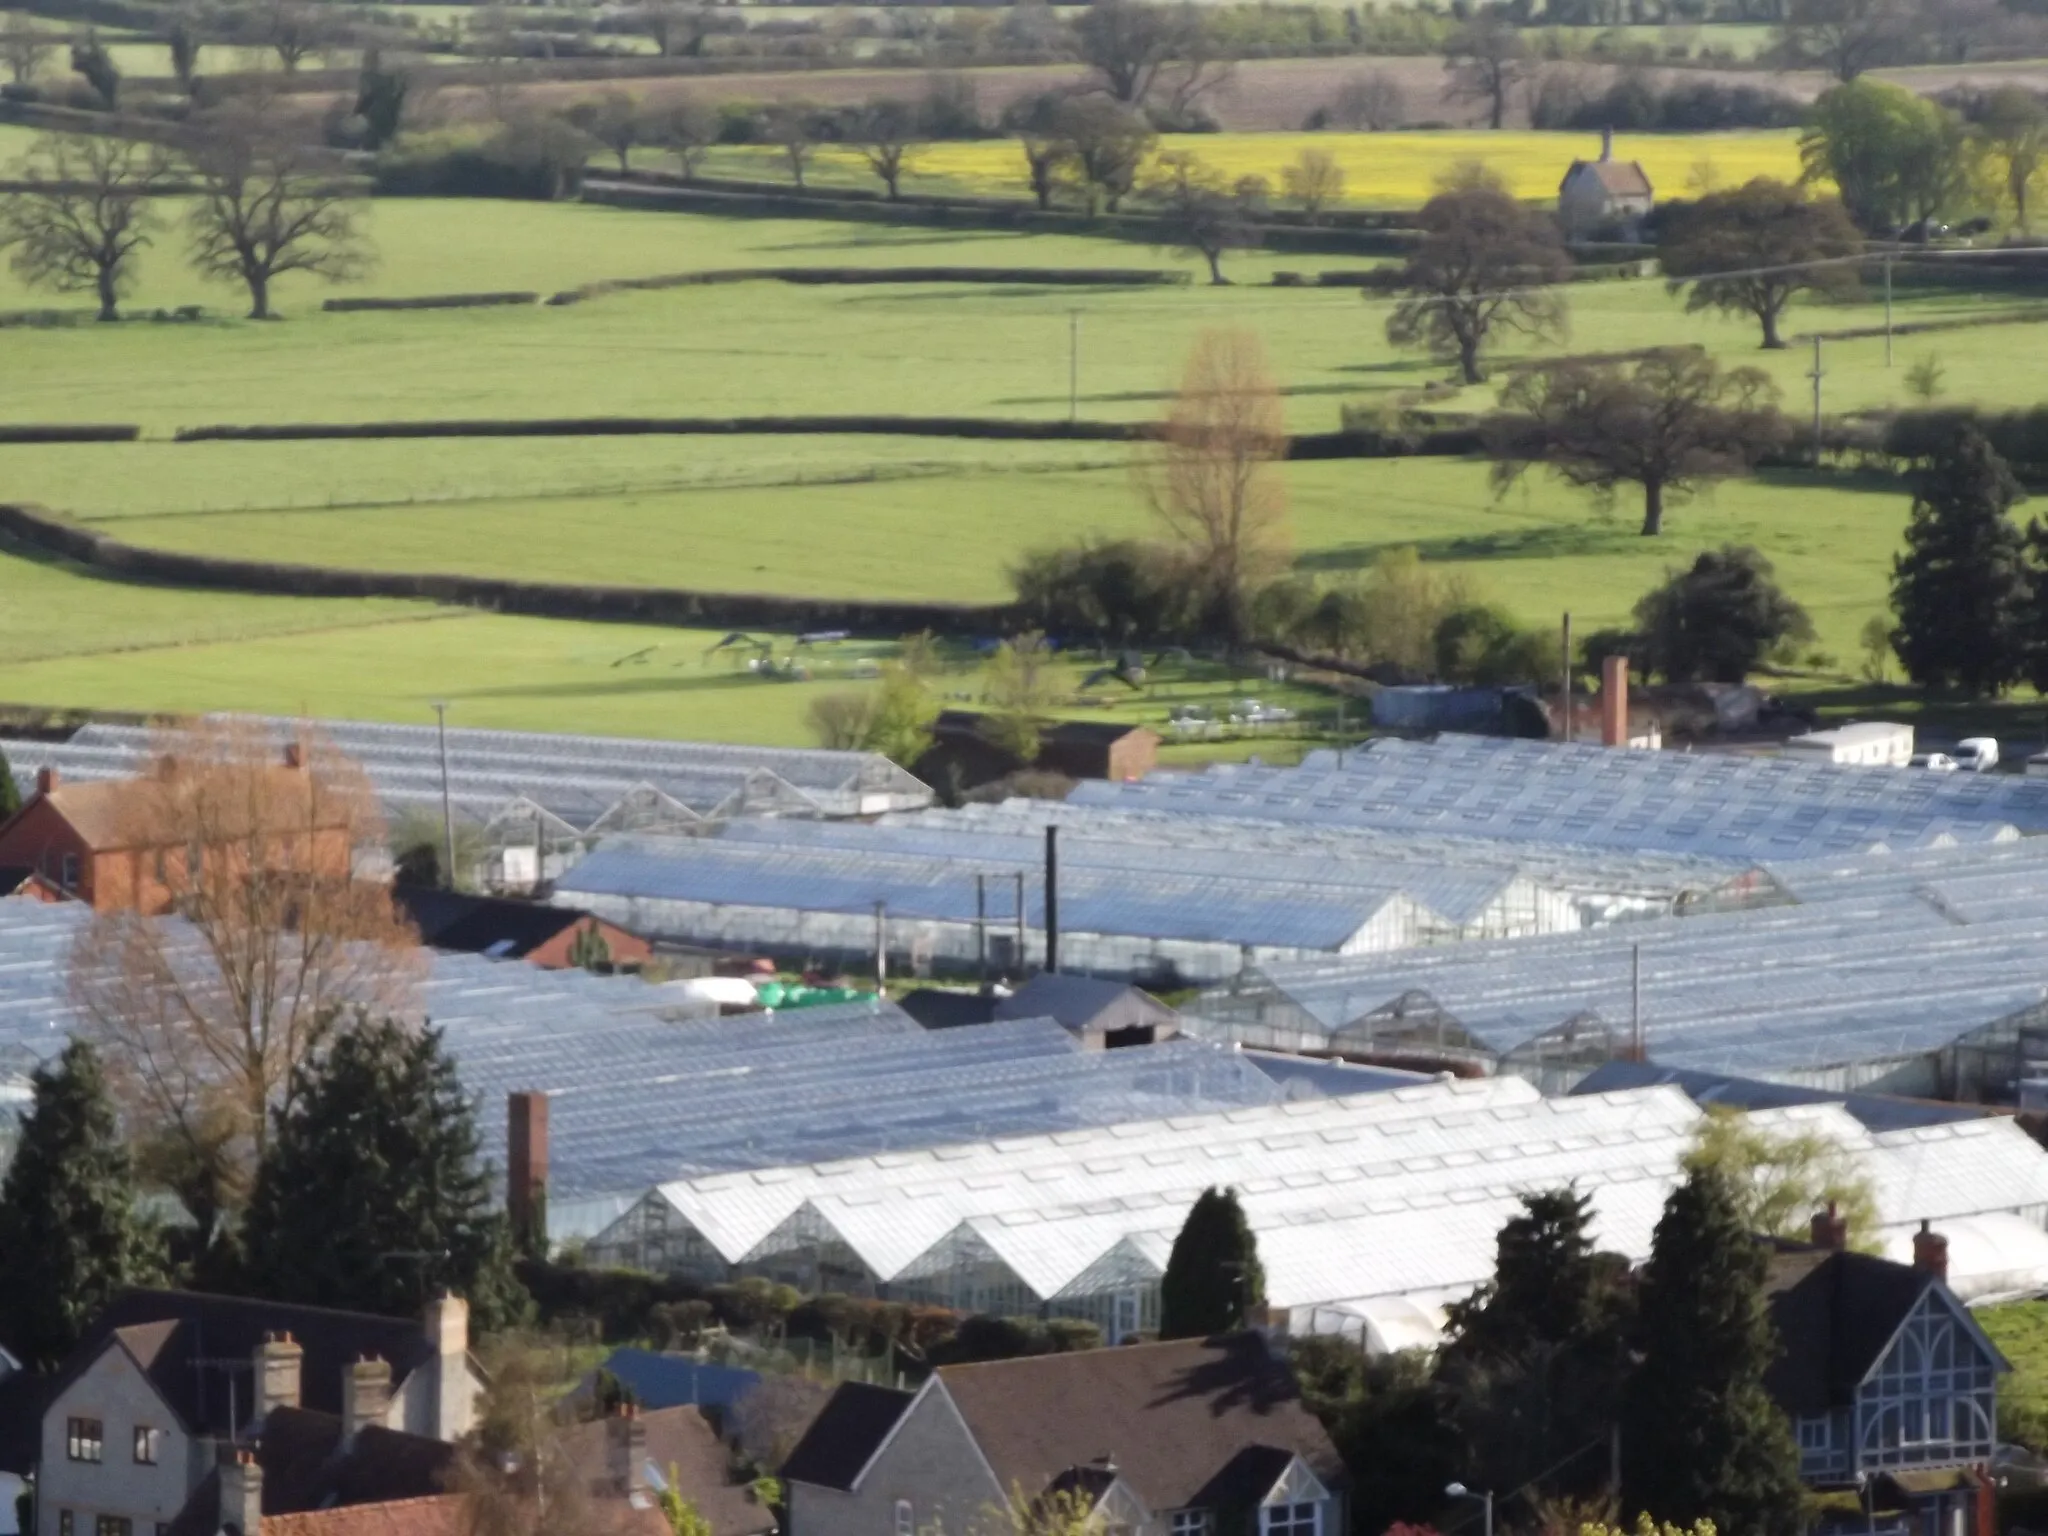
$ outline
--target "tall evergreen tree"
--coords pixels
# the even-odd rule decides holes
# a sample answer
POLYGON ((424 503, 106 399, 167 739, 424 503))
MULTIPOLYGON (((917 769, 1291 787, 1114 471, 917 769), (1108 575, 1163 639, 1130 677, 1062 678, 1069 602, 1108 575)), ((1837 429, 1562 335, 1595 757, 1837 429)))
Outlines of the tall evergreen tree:
POLYGON ((11 815, 20 807, 21 801, 18 787, 14 779, 11 767, 4 754, 0 752, 0 821, 11 815))
POLYGON ((131 1167, 95 1050, 75 1040, 56 1062, 34 1073, 32 1105, 0 1192, 0 1340, 30 1367, 52 1368, 73 1348, 86 1324, 117 1292, 156 1278, 158 1248, 154 1234, 137 1215, 131 1167))
POLYGON ((479 1161, 474 1115, 437 1031, 412 1029, 392 1019, 360 1016, 337 1032, 327 1050, 296 1068, 290 1109, 280 1114, 259 1169, 244 1225, 245 1279, 252 1292, 274 1299, 394 1315, 414 1313, 443 1289, 467 1297, 478 1327, 500 1327, 520 1318, 529 1301, 512 1273, 508 1223, 492 1209, 488 1176, 479 1161))
POLYGON ((1626 1291, 1624 1262, 1597 1254, 1591 1239, 1591 1199, 1569 1188, 1524 1195, 1522 1212, 1505 1223, 1498 1236, 1495 1278, 1470 1299, 1450 1309, 1451 1341, 1443 1352, 1438 1375, 1474 1475, 1493 1488, 1523 1490, 1530 1499, 1594 1494, 1606 1472, 1606 1457, 1573 1453, 1607 1443, 1618 1415, 1625 1370, 1626 1291))
POLYGON ((1744 1224, 1741 1200, 1728 1175, 1711 1166, 1695 1165, 1665 1205, 1641 1287, 1637 1362, 1625 1392, 1622 1440, 1623 1509, 1682 1525, 1709 1518, 1717 1529, 1752 1536, 1795 1536, 1802 1526, 1798 1456, 1787 1422, 1764 1388, 1764 1374, 1780 1347, 1764 1298, 1765 1249, 1744 1224))
POLYGON ((2004 461, 1978 431, 1964 425, 1937 449, 1926 468, 1912 478, 1915 497, 1906 537, 1907 549, 1894 558, 1892 602, 1897 621, 1891 643, 1909 677, 1925 687, 1959 686, 1975 696, 1997 695, 2026 672, 2027 624, 2031 585, 2024 561, 2022 534, 2006 513, 2024 494, 2004 461))
POLYGON ((1263 1310, 1265 1298, 1263 1269, 1258 1258, 1256 1240, 1234 1190, 1211 1188, 1198 1197, 1172 1247, 1161 1281, 1160 1337, 1165 1340, 1208 1337, 1244 1328, 1263 1310))

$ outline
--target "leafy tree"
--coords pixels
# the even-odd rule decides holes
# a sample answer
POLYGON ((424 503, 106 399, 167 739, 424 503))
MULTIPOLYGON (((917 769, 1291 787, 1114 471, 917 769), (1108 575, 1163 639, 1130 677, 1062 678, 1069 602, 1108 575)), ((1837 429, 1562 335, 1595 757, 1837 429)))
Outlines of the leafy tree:
POLYGON ((1042 633, 1026 632, 1000 645, 983 671, 983 696, 990 709, 980 728, 990 743, 1024 764, 1037 759, 1047 715, 1058 694, 1052 667, 1053 654, 1042 633))
POLYGON ((671 1463, 667 1482, 658 1495, 659 1506, 673 1536, 714 1536, 714 1527, 680 1491, 680 1475, 675 1464, 671 1463))
POLYGON ((493 1211, 488 1176, 478 1165, 474 1111, 435 1030, 413 1031, 393 1018, 360 1015, 336 1032, 324 1052, 295 1068, 296 1088, 264 1155, 244 1225, 247 1278, 252 1290, 275 1299, 390 1315, 414 1314, 444 1288, 467 1297, 479 1326, 490 1330, 518 1320, 528 1302, 511 1272, 509 1236, 504 1215, 493 1211))
POLYGON ((1913 42, 1913 17, 1901 0, 1789 0, 1776 38, 1779 60, 1788 67, 1820 67, 1842 83, 1852 82, 1867 70, 1899 61, 1913 42))
POLYGON ((900 661, 884 666, 879 683, 869 690, 825 694, 813 702, 809 718, 822 746, 832 749, 879 752, 902 764, 914 763, 932 744, 932 725, 940 709, 918 671, 900 661))
POLYGON ((84 77, 88 85, 100 98, 107 111, 117 110, 122 76, 105 47, 98 41, 96 33, 88 32, 84 38, 71 47, 71 65, 73 72, 84 77))
MULTIPOLYGON (((1056 109, 1055 126, 1065 168, 1079 181, 1089 214, 1104 208, 1113 213, 1136 185, 1139 171, 1155 142, 1156 135, 1143 117, 1110 99, 1099 97, 1069 98, 1056 109)), ((1126 0, 1110 0, 1119 5, 1126 0)))
POLYGON ((1109 98, 1132 109, 1143 109, 1165 70, 1195 51, 1191 46, 1200 23, 1190 7, 1148 3, 1143 0, 1092 0, 1074 26, 1074 42, 1082 62, 1094 70, 1109 98))
POLYGON ((1489 10, 1466 25, 1445 43, 1444 53, 1447 82, 1444 93, 1447 99, 1479 103, 1486 109, 1490 129, 1501 130, 1509 100, 1530 71, 1528 51, 1520 30, 1506 17, 1489 10))
POLYGON ((2007 85, 1993 90, 1986 99, 1973 134, 1978 152, 2001 194, 2013 203, 2017 227, 2023 235, 2030 232, 2030 201, 2048 169, 2048 103, 2022 87, 2007 85))
POLYGON ((137 1216, 131 1167, 95 1049, 75 1039, 53 1064, 42 1065, 32 1077, 32 1103, 0 1191, 0 1340, 30 1368, 53 1369, 73 1347, 90 1319, 121 1290, 153 1279, 159 1255, 154 1235, 137 1216))
POLYGON ((708 29, 706 13, 697 5, 657 3, 640 8, 630 16, 641 33, 656 43, 658 53, 664 57, 701 54, 708 29))
POLYGON ((882 180, 888 200, 895 201, 900 197, 900 180, 924 138, 924 127, 920 112, 914 103, 891 98, 871 102, 855 116, 851 141, 878 179, 882 180))
POLYGON ((804 188, 806 170, 818 142, 821 114, 816 107, 803 103, 777 103, 765 115, 765 138, 780 148, 789 167, 794 186, 804 188))
POLYGON ((0 62, 4 62, 15 85, 29 85, 35 78, 58 46, 39 30, 35 19, 25 13, 13 12, 0 22, 0 62))
POLYGON ((1160 1339, 1203 1338, 1244 1329, 1262 1315, 1265 1302, 1264 1275, 1258 1257, 1256 1240, 1234 1190, 1210 1188, 1198 1196, 1174 1242, 1160 1284, 1160 1339))
POLYGON ((1350 1500, 1355 1531, 1386 1532, 1401 1522, 1424 1522, 1442 1508, 1444 1486, 1453 1476, 1471 1476, 1468 1449, 1447 1410, 1447 1398, 1433 1378, 1432 1354, 1416 1348, 1368 1358, 1353 1340, 1311 1335, 1291 1343, 1290 1358, 1307 1405, 1321 1419, 1354 1478, 1350 1500))
POLYGON ((1422 349, 1435 357, 1456 361, 1465 384, 1483 381, 1482 354, 1506 332, 1535 337, 1563 334, 1567 303, 1558 288, 1571 270, 1553 218, 1522 207, 1499 185, 1466 185, 1441 191, 1426 204, 1418 219, 1423 238, 1406 259, 1395 282, 1402 296, 1387 321, 1388 340, 1396 346, 1422 349))
POLYGON ((1015 135, 1025 159, 1028 182, 1039 210, 1048 210, 1063 177, 1069 174, 1072 147, 1061 132, 1060 117, 1068 98, 1060 92, 1043 92, 1014 103, 1002 113, 1003 128, 1015 135))
POLYGON ((200 88, 198 69, 204 43, 197 12, 181 11, 174 15, 167 30, 166 41, 173 76, 188 98, 196 98, 200 88))
POLYGON ((1625 1389, 1621 1507, 1681 1523, 1710 1519, 1718 1530, 1765 1536, 1796 1536, 1803 1527, 1798 1457, 1786 1420, 1765 1389, 1763 1376, 1780 1349, 1762 1291, 1767 1255, 1747 1226, 1742 1199, 1731 1177, 1711 1166, 1694 1166, 1666 1205, 1641 1282, 1636 1340, 1639 1358, 1625 1389))
POLYGON ((607 942, 596 924, 592 922, 579 929, 572 940, 567 956, 570 965, 591 972, 609 971, 613 958, 607 942))
POLYGON ((10 266, 25 283, 62 292, 92 291, 98 299, 100 321, 118 320, 120 298, 132 288, 134 259, 161 228, 153 199, 170 177, 170 162, 161 148, 107 135, 51 135, 41 139, 23 171, 24 188, 0 201, 0 247, 10 251, 10 266))
POLYGON ((1344 194, 1346 177, 1342 165, 1328 150, 1307 147, 1282 171, 1282 185, 1287 196, 1298 204, 1311 223, 1318 222, 1326 206, 1341 199, 1344 194))
POLYGON ((1233 186, 1191 152, 1175 151, 1160 155, 1155 174, 1146 191, 1159 207, 1164 243, 1174 250, 1205 258, 1214 286, 1227 283, 1219 265, 1225 252, 1256 247, 1260 238, 1257 220, 1264 211, 1265 183, 1257 177, 1242 178, 1233 186))
POLYGON ((1048 633, 1094 635, 1102 644, 1127 645, 1183 637, 1199 618, 1191 610, 1185 573, 1169 550, 1131 540, 1088 543, 1026 555, 1010 572, 1017 610, 1030 624, 1048 633))
POLYGON ((271 116, 261 104, 234 103, 208 113, 201 119, 188 157, 201 187, 189 213, 193 263, 203 276, 243 285, 251 297, 250 319, 271 319, 270 292, 276 278, 297 271, 336 283, 366 270, 372 257, 359 231, 360 198, 316 161, 298 132, 271 116))
POLYGON ((645 126, 641 109, 636 99, 627 92, 614 89, 591 101, 577 103, 569 110, 568 119, 576 127, 613 152, 622 176, 630 169, 630 154, 643 140, 645 126))
POLYGON ((363 124, 362 147, 372 151, 383 148, 397 138, 403 123, 405 107, 409 91, 409 79, 404 73, 383 67, 380 50, 373 46, 365 50, 361 64, 354 114, 363 124))
POLYGON ((1803 1241, 1810 1235, 1812 1214, 1831 1205, 1847 1220, 1851 1238, 1874 1250, 1880 1215, 1870 1179, 1853 1154, 1833 1139, 1815 1130, 1790 1130, 1780 1135, 1756 1128, 1744 1114, 1714 1109, 1702 1120, 1686 1164, 1715 1169, 1729 1177, 1741 1208, 1746 1231, 1803 1241))
POLYGON ((670 102, 656 125, 656 134, 663 146, 676 157, 684 180, 693 180, 706 153, 719 140, 720 126, 717 113, 706 103, 690 97, 670 102))
POLYGON ((20 793, 10 765, 4 753, 0 751, 0 821, 10 817, 21 807, 20 793))
POLYGON ((1560 478, 1607 498, 1623 483, 1642 486, 1644 536, 1659 535, 1667 502, 1681 500, 1702 483, 1743 472, 1788 436, 1789 426, 1775 407, 1776 386, 1766 373, 1751 367, 1723 371, 1703 349, 1667 349, 1649 353, 1629 365, 1569 361, 1520 374, 1502 393, 1503 415, 1492 431, 1496 486, 1507 487, 1538 462, 1560 478))
POLYGON ((1479 685, 1494 685, 1541 680, 1556 677, 1562 662, 1556 638, 1547 630, 1525 629, 1497 604, 1475 603, 1456 608, 1437 625, 1434 635, 1436 674, 1446 681, 1479 685))
POLYGON ((1812 640, 1815 633, 1808 613, 1775 585, 1771 562, 1751 546, 1728 546, 1699 554, 1689 568, 1668 573, 1666 580, 1637 602, 1634 613, 1641 643, 1637 659, 1646 672, 1659 674, 1672 682, 1741 682, 1772 649, 1785 639, 1812 640))
POLYGON ((1709 309, 1753 316, 1761 323, 1764 348, 1783 348, 1778 322, 1797 294, 1840 295, 1856 287, 1855 269, 1843 259, 1860 253, 1860 236, 1839 201, 1809 199, 1801 189, 1767 178, 1756 178, 1738 189, 1710 194, 1690 205, 1681 205, 1665 223, 1659 241, 1659 259, 1674 292, 1688 286, 1687 312, 1709 309))
POLYGON ((1915 493, 1903 550, 1893 561, 1892 606, 1897 621, 1891 643, 1907 675, 1923 687, 1940 689, 1957 686, 1976 696, 1997 695, 2024 673, 2025 623, 2031 588, 2019 531, 2007 513, 2024 495, 2004 460, 1977 431, 1965 425, 1938 448, 1927 466, 1909 478, 1915 493))
POLYGON ((1960 120, 1938 103, 1895 85, 1868 78, 1829 89, 1814 105, 1811 124, 1799 142, 1808 180, 1832 179, 1850 216, 1865 230, 1878 232, 1940 213, 1962 188, 1964 131, 1960 120))

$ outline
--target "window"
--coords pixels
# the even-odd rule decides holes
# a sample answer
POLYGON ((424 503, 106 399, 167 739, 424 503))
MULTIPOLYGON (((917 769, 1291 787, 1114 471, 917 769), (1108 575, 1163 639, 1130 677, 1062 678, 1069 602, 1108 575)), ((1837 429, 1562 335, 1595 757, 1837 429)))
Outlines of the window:
POLYGON ((1172 1512, 1169 1536, 1210 1536, 1212 1529, 1211 1512, 1205 1509, 1187 1509, 1172 1512))
POLYGON ((76 890, 79 883, 80 864, 78 856, 74 853, 66 852, 61 856, 60 875, 60 882, 65 890, 76 890))
POLYGON ((1262 1510, 1261 1536, 1320 1536, 1320 1504, 1313 1502, 1269 1505, 1262 1510))
POLYGON ((132 1523, 128 1517, 109 1515, 99 1515, 95 1522, 95 1536, 133 1536, 132 1523))
POLYGON ((146 1425, 137 1425, 134 1430, 133 1441, 133 1459, 137 1464, 154 1465, 158 1462, 162 1431, 146 1425))
POLYGON ((1798 1445, 1801 1452, 1819 1452, 1831 1449, 1831 1422, 1826 1415, 1801 1417, 1798 1422, 1798 1445))
POLYGON ((915 1523, 914 1508, 910 1500, 897 1500, 894 1507, 894 1530, 897 1536, 915 1536, 915 1523))
POLYGON ((58 1536, 75 1536, 75 1524, 73 1511, 61 1508, 58 1512, 58 1536))
POLYGON ((99 1463, 103 1460, 103 1426, 100 1420, 73 1417, 67 1420, 67 1458, 74 1462, 99 1463))

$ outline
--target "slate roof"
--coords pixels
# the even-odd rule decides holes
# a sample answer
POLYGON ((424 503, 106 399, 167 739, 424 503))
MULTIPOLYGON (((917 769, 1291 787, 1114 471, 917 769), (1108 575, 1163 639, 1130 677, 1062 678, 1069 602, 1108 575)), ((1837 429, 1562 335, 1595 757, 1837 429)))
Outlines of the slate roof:
POLYGON ((1766 1373, 1766 1388, 1789 1414, 1816 1414, 1849 1402, 1923 1295, 1940 1284, 1929 1272, 1869 1255, 1823 1249, 1809 1249, 1772 1256, 1765 1289, 1784 1350, 1766 1373))
POLYGON ((1109 1466, 1153 1510, 1179 1509, 1264 1495, 1297 1455, 1326 1486, 1343 1487, 1346 1471, 1321 1423, 1303 1405, 1293 1375, 1256 1333, 1141 1345, 940 1368, 937 1378, 958 1409, 1001 1486, 1038 1490, 1079 1469, 1109 1466))
POLYGON ((631 1391, 644 1413, 681 1406, 728 1409, 761 1382, 760 1374, 749 1370, 700 1362, 688 1356, 664 1354, 638 1348, 619 1348, 606 1358, 601 1365, 631 1391))
POLYGON ((590 914, 578 909, 403 885, 394 888, 394 899, 419 930, 422 943, 437 949, 520 958, 586 920, 590 914))
POLYGON ((850 1492, 854 1481, 913 1400, 913 1393, 864 1383, 847 1382, 838 1387, 787 1458, 781 1471, 784 1480, 850 1492))
POLYGON ((41 1417, 45 1398, 46 1379, 24 1369, 0 1378, 0 1473, 26 1474, 35 1464, 40 1454, 41 1417))
POLYGON ((228 1391, 228 1367, 200 1367, 198 1361, 250 1360, 267 1333, 290 1333, 302 1347, 301 1406, 339 1419, 343 1384, 349 1365, 363 1356, 377 1356, 391 1364, 394 1387, 434 1355, 421 1321, 188 1292, 136 1290, 118 1296, 95 1318, 67 1366, 50 1388, 53 1395, 98 1357, 109 1341, 124 1345, 189 1432, 214 1435, 229 1433, 231 1412, 246 1422, 251 1400, 249 1372, 241 1372, 234 1393, 228 1391))
MULTIPOLYGON (((342 1448, 342 1421, 333 1415, 302 1409, 279 1408, 267 1417, 255 1449, 263 1476, 262 1495, 266 1536, 274 1518, 293 1517, 303 1512, 420 1502, 444 1493, 455 1462, 455 1446, 425 1437, 374 1426, 363 1429, 352 1445, 342 1448)), ((214 1536, 221 1528, 219 1473, 212 1469, 194 1489, 166 1531, 166 1536, 214 1536)))
POLYGON ((1099 1022, 1110 1028, 1175 1022, 1177 1013, 1132 984, 1067 973, 1039 972, 1009 997, 998 1001, 992 1013, 995 1020, 1052 1017, 1068 1029, 1085 1029, 1099 1022))

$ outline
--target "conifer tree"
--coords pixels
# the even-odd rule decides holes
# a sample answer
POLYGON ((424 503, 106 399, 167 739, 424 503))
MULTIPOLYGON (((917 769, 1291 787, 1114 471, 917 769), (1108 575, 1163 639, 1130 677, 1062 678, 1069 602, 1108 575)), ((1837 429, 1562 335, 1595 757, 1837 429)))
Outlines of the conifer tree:
POLYGON ((1765 1389, 1764 1374, 1780 1348, 1764 1297, 1765 1248, 1745 1226, 1739 1194, 1724 1171, 1696 1164, 1664 1207, 1641 1288, 1637 1343, 1640 1355, 1625 1392, 1622 1437, 1622 1509, 1682 1525, 1709 1518, 1718 1530, 1754 1536, 1796 1536, 1802 1525, 1798 1456, 1786 1420, 1765 1389))
POLYGON ((478 1139, 471 1106, 436 1030, 413 1030, 393 1019, 357 1016, 322 1053, 297 1067, 290 1109, 280 1114, 259 1170, 244 1227, 246 1285, 270 1299, 392 1315, 413 1314, 444 1289, 466 1297, 476 1326, 489 1330, 522 1317, 529 1301, 513 1275, 507 1220, 491 1208, 489 1179, 478 1159, 478 1139))
POLYGON ((154 1232, 137 1216, 131 1167, 96 1053, 89 1044, 74 1040, 57 1060, 34 1073, 32 1105, 0 1192, 0 1341, 31 1368, 52 1369, 72 1348, 93 1316, 121 1290, 156 1279, 158 1246, 154 1232))
POLYGON ((5 819, 19 809, 21 801, 18 787, 13 776, 11 766, 4 754, 0 752, 0 821, 5 819))
POLYGON ((1160 1337, 1164 1340, 1208 1337, 1245 1328, 1264 1309, 1264 1274, 1258 1258, 1256 1240, 1234 1191, 1211 1188, 1199 1195, 1172 1247, 1161 1281, 1160 1337))
POLYGON ((1964 426, 1935 451, 1928 466, 1913 477, 1915 495, 1904 552, 1895 557, 1891 597, 1897 622, 1891 642, 1908 676, 1924 687, 1958 686, 1977 697, 2000 694, 2026 671, 2026 634, 2031 584, 2025 566, 2022 535, 2006 513, 2024 494, 2004 461, 1977 430, 1964 426))

